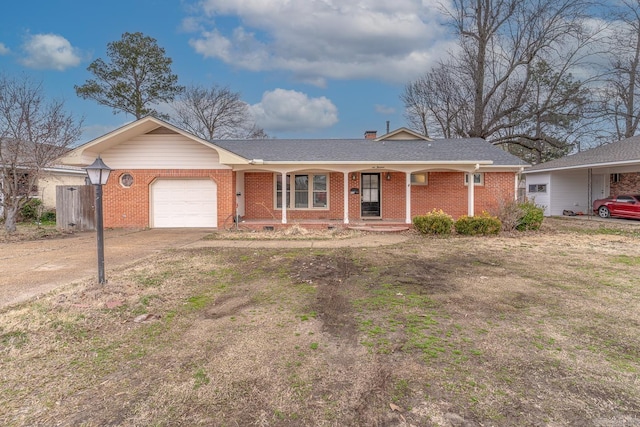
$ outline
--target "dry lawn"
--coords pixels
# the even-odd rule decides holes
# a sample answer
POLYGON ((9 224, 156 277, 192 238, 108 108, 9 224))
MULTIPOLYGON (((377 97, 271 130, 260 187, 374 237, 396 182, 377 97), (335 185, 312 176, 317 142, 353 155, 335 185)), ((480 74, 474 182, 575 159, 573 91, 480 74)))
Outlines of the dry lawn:
POLYGON ((110 282, 102 288, 91 282, 76 283, 40 299, 0 313, 0 425, 17 426, 513 426, 640 426, 640 224, 624 229, 610 223, 548 219, 542 232, 492 237, 432 238, 414 235, 403 245, 378 248, 286 249, 220 249, 172 250, 110 274, 110 282))
POLYGON ((32 222, 26 222, 18 223, 16 232, 11 234, 7 233, 4 227, 5 226, 4 222, 0 221, 0 243, 9 243, 34 240, 42 240, 62 238, 73 235, 73 232, 57 230, 55 222, 50 224, 50 222, 37 224, 32 222))

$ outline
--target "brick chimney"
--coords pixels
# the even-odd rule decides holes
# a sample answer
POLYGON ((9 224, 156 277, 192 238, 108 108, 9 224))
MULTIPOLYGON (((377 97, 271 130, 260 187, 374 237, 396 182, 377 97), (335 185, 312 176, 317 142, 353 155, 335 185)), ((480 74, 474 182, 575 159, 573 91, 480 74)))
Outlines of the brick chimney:
POLYGON ((365 131, 364 134, 365 139, 376 139, 377 135, 377 131, 373 130, 374 131, 368 130, 370 131, 365 131))

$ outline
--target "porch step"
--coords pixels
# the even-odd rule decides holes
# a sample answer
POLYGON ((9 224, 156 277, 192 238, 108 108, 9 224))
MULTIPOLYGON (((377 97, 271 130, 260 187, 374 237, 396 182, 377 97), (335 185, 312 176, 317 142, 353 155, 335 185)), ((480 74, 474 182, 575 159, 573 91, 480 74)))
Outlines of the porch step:
POLYGON ((378 232, 400 232, 409 230, 409 226, 402 226, 374 225, 352 225, 347 227, 348 229, 353 230, 363 231, 378 232))

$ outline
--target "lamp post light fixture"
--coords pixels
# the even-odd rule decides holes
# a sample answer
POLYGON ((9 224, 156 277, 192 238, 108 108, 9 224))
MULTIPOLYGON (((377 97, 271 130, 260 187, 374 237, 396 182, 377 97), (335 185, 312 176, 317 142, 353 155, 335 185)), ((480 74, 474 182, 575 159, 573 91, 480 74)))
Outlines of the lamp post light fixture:
POLYGON ((98 280, 101 285, 106 283, 104 269, 104 240, 102 188, 107 182, 110 173, 112 169, 107 166, 102 160, 99 155, 93 163, 85 168, 88 177, 91 184, 95 185, 96 193, 96 218, 97 240, 98 272, 98 280))

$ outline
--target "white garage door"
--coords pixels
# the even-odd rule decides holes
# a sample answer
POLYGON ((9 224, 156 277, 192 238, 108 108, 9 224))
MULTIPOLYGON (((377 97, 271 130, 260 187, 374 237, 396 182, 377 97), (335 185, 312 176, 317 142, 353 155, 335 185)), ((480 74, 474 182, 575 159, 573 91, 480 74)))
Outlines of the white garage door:
POLYGON ((217 184, 211 180, 167 179, 159 179, 154 182, 151 187, 152 227, 157 228, 190 227, 217 227, 217 184))

